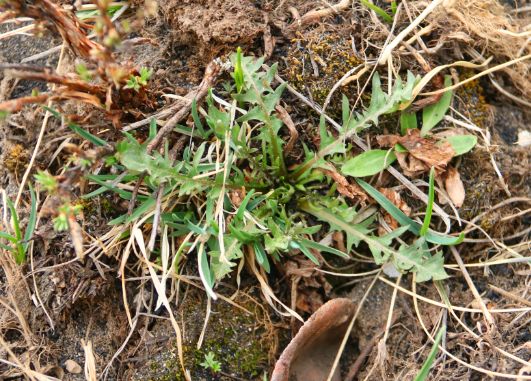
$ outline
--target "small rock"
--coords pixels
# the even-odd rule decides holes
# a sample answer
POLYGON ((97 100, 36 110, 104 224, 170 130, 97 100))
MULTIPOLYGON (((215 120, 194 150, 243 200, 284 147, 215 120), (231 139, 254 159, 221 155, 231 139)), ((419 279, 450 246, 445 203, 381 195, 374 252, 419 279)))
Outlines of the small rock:
POLYGON ((78 363, 73 360, 67 360, 65 363, 65 367, 68 373, 78 374, 82 372, 82 368, 81 367, 78 363))

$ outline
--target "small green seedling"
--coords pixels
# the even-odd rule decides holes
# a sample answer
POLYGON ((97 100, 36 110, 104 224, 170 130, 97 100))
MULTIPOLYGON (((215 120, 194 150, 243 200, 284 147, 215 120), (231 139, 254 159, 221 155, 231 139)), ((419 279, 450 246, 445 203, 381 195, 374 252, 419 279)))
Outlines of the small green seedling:
POLYGON ((360 0, 361 4, 375 12, 378 16, 380 16, 385 22, 389 23, 393 23, 393 17, 395 15, 397 7, 396 2, 393 0, 391 4, 391 11, 393 16, 389 15, 387 12, 378 6, 372 3, 367 0, 360 0))
POLYGON ((244 85, 244 75, 242 63, 242 50, 239 46, 237 49, 234 66, 234 71, 232 75, 235 82, 237 93, 241 93, 242 90, 244 85))
MULTIPOLYGON (((82 209, 82 205, 71 205, 70 202, 66 201, 58 208, 58 214, 52 219, 54 230, 58 232, 69 230, 69 219, 78 215, 82 209)), ((58 190, 59 185, 56 178, 47 172, 43 171, 39 171, 34 177, 36 180, 48 194, 56 195, 58 190)))
POLYGON ((152 69, 149 69, 143 66, 140 70, 140 76, 131 75, 129 79, 127 81, 125 87, 126 88, 135 90, 137 92, 139 91, 141 87, 145 87, 150 79, 153 72, 152 69))
POLYGON ((213 373, 217 373, 221 371, 221 364, 219 361, 215 360, 215 355, 214 353, 210 351, 209 353, 205 355, 204 360, 200 365, 204 368, 206 369, 210 369, 213 373))
POLYGON ((77 73, 83 81, 88 82, 92 80, 92 76, 91 72, 87 69, 86 65, 82 63, 80 63, 75 68, 77 73))
POLYGON ((16 263, 20 265, 25 262, 29 245, 35 229, 37 217, 37 201, 35 193, 32 187, 30 187, 30 192, 31 202, 29 219, 23 235, 21 227, 19 217, 15 207, 11 200, 7 199, 7 207, 9 208, 11 215, 11 222, 14 235, 4 231, 0 231, 0 239, 4 239, 8 241, 8 244, 0 243, 0 247, 13 253, 16 263))

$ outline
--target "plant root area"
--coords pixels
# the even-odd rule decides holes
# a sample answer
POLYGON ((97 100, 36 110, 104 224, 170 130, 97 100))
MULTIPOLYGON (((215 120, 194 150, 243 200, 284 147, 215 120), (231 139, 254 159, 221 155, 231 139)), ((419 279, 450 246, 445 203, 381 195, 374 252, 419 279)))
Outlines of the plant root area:
MULTIPOLYGON (((326 301, 348 298, 354 306, 333 349, 339 353, 315 381, 336 380, 531 380, 531 179, 530 6, 525 0, 384 1, 308 0, 142 0, 120 1, 2 0, 0 10, 0 230, 0 300, 0 380, 265 380, 306 381, 293 372, 288 380, 273 373, 276 362, 303 325, 326 301), (444 259, 446 278, 417 282, 420 271, 402 268, 390 258, 379 264, 369 242, 353 244, 349 235, 330 222, 296 207, 307 194, 343 217, 352 209, 368 234, 379 238, 402 225, 343 170, 343 162, 371 149, 394 150, 395 144, 407 147, 388 168, 362 178, 421 226, 425 218, 430 168, 435 167, 435 205, 429 229, 456 237, 463 231, 465 240, 454 246, 430 245, 444 259), (264 57, 256 73, 278 68, 269 81, 273 89, 288 83, 270 115, 282 125, 277 133, 283 163, 268 160, 272 145, 258 143, 270 119, 246 120, 239 111, 251 112, 238 84, 238 50, 245 57, 264 57), (340 124, 371 109, 374 77, 378 72, 384 94, 390 93, 397 77, 405 83, 408 71, 426 83, 413 100, 369 123, 347 138, 329 120, 340 124), (265 201, 256 196, 278 197, 267 208, 321 229, 304 233, 309 240, 349 255, 345 259, 312 245, 308 256, 299 244, 284 247, 274 230, 286 226, 250 213, 265 201), (204 156, 192 184, 164 191, 165 175, 156 180, 142 158, 156 156, 185 169, 202 144, 204 156), (437 105, 446 86, 452 85, 450 104, 428 136, 400 132, 406 110, 421 130, 424 109, 437 105), (290 182, 294 172, 324 146, 323 139, 344 140, 346 150, 325 156, 299 183, 290 182), (454 134, 472 135, 477 143, 467 152, 438 162, 443 139, 454 134), (227 123, 248 146, 232 156, 225 153, 241 140, 226 143, 218 129, 213 107, 226 111, 227 123), (201 256, 209 236, 221 231, 233 238, 204 258, 211 267, 206 276, 201 256), (206 180, 222 178, 224 169, 233 164, 238 167, 215 192, 201 187, 206 180), (247 183, 262 182, 265 188, 231 187, 229 180, 241 174, 247 183), (444 334, 423 378, 418 378, 432 351, 437 333, 444 327, 444 334), (126 160, 122 146, 133 141, 145 151, 126 160), (234 239, 234 228, 241 219, 257 223, 234 239), (238 239, 244 243, 228 265, 223 256, 238 239), (259 233, 266 235, 264 251, 252 241, 259 233), (21 237, 5 238, 16 233, 13 214, 22 228, 21 237), (254 170, 267 161, 262 178, 254 170), (288 175, 276 175, 283 164, 288 175), (200 135, 210 126, 214 133, 200 135)), ((311 369, 311 347, 292 360, 299 367, 311 369)), ((390 244, 394 251, 416 239, 411 230, 390 244)))

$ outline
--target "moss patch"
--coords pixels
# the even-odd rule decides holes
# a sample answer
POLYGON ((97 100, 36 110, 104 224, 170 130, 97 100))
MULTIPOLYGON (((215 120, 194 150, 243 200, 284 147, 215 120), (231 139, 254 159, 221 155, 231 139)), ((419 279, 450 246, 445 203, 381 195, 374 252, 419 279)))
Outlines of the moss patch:
MULTIPOLYGON (((186 320, 182 327, 185 336, 183 347, 186 367, 190 372, 193 380, 233 380, 229 375, 248 380, 260 380, 269 367, 269 350, 276 347, 276 338, 266 330, 267 320, 263 309, 246 296, 238 297, 235 302, 251 312, 250 314, 223 301, 212 302, 212 310, 201 349, 197 349, 197 342, 202 330, 204 322, 206 307, 204 299, 198 292, 194 292, 194 296, 188 295, 181 308, 186 311, 184 315, 186 320), (221 363, 221 372, 216 374, 200 366, 209 352, 213 352, 216 360, 221 363)), ((185 379, 180 367, 176 345, 172 344, 167 348, 154 355, 144 368, 143 375, 137 374, 133 379, 143 379, 155 381, 180 381, 185 379)), ((172 332, 171 327, 168 323, 165 328, 172 332)))
MULTIPOLYGON (((294 39, 287 55, 286 66, 284 74, 290 83, 303 94, 308 95, 318 104, 323 105, 330 91, 337 82, 350 70, 363 62, 353 52, 350 38, 334 32, 323 32, 319 30, 311 30, 299 35, 294 39)), ((341 93, 351 97, 357 96, 356 86, 352 83, 337 89, 329 104, 329 111, 333 114, 341 111, 341 93)))

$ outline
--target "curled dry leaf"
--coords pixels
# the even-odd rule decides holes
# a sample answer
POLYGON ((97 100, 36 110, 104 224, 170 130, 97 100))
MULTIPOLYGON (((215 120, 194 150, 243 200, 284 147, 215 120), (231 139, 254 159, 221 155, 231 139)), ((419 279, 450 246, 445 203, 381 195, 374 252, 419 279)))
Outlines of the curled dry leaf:
MULTIPOLYGON (((310 314, 314 312, 324 304, 323 296, 328 296, 333 288, 324 275, 324 274, 315 270, 315 263, 304 257, 298 256, 291 259, 286 265, 286 275, 292 279, 297 281, 291 286, 296 288, 296 309, 310 314)), ((321 261, 324 261, 319 252, 313 250, 313 254, 321 261)))
POLYGON ((356 199, 364 203, 368 198, 364 191, 355 183, 351 183, 343 176, 334 169, 320 169, 323 173, 333 179, 337 185, 337 189, 339 193, 347 197, 352 199, 356 199))
POLYGON ((245 189, 242 187, 241 189, 237 189, 230 192, 229 193, 229 197, 235 208, 238 208, 241 204, 243 200, 245 197, 245 189))
POLYGON ((450 144, 445 141, 438 141, 431 139, 420 137, 420 131, 415 129, 409 129, 406 136, 390 135, 382 135, 377 137, 378 144, 383 147, 393 147, 397 144, 400 144, 408 150, 409 157, 409 164, 403 153, 397 153, 398 162, 404 170, 414 174, 422 173, 433 167, 440 169, 444 169, 455 154, 455 152, 450 144), (421 170, 422 165, 424 165, 425 170, 421 170), (398 154, 402 156, 400 159, 398 154))
POLYGON ((459 172, 454 167, 449 167, 445 174, 445 188, 451 200, 456 207, 462 207, 465 197, 465 191, 464 186, 460 178, 459 172))

